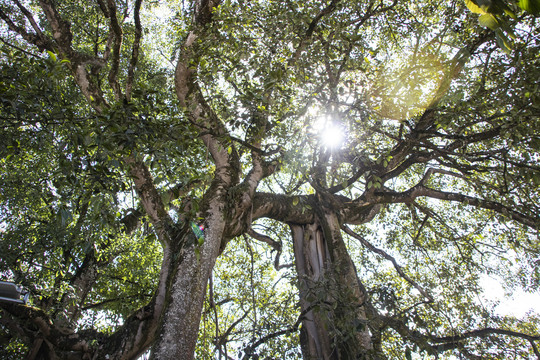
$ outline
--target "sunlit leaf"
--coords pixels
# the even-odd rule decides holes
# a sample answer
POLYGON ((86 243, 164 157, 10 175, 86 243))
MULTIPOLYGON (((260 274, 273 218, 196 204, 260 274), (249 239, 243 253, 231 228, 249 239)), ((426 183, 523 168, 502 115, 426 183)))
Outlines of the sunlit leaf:
POLYGON ((536 15, 540 14, 540 0, 519 0, 518 2, 518 6, 524 10, 532 14, 536 15))
POLYGON ((500 22, 496 19, 494 15, 490 14, 483 14, 479 16, 478 20, 480 24, 481 25, 485 27, 492 29, 490 30, 495 30, 500 27, 500 22))

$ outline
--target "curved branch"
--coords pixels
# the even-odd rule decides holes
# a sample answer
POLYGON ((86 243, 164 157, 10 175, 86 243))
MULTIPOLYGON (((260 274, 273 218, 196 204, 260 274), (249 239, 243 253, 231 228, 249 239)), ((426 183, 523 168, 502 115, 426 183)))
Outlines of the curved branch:
POLYGON ((230 139, 229 133, 217 115, 209 105, 196 81, 196 70, 199 57, 196 49, 198 36, 204 33, 204 29, 211 21, 212 8, 219 6, 219 1, 213 0, 198 0, 195 5, 195 22, 197 26, 189 33, 180 51, 174 77, 176 94, 181 106, 185 111, 190 121, 199 128, 210 132, 199 135, 208 149, 216 165, 216 177, 228 185, 239 182, 237 175, 239 171, 230 171, 231 167, 237 170, 240 169, 239 157, 234 145, 230 139))
POLYGON ((531 343, 531 347, 532 347, 535 354, 539 360, 540 360, 540 350, 539 352, 538 348, 534 342, 535 341, 529 340, 530 345, 531 343))
POLYGON ((247 232, 247 234, 256 240, 264 242, 268 244, 275 250, 279 252, 282 250, 282 243, 274 240, 268 236, 259 233, 254 230, 250 227, 247 232))
POLYGON ((344 224, 341 228, 349 235, 360 241, 362 245, 369 249, 369 250, 378 254, 385 258, 387 260, 391 261, 398 274, 421 293, 423 296, 429 300, 429 302, 433 302, 433 297, 428 293, 405 273, 402 268, 393 257, 388 254, 384 251, 374 246, 361 236, 357 234, 344 224))
POLYGON ((132 54, 129 67, 128 72, 126 83, 126 99, 129 103, 132 91, 134 79, 134 70, 137 64, 139 55, 140 41, 142 37, 142 28, 140 18, 140 11, 142 0, 136 0, 134 10, 135 32, 135 37, 132 50, 132 54))
POLYGON ((339 0, 332 0, 329 4, 316 15, 310 23, 305 33, 300 40, 299 44, 295 51, 293 55, 288 62, 288 66, 290 66, 297 61, 304 49, 308 40, 311 38, 316 27, 320 20, 325 16, 331 13, 335 10, 339 0))
POLYGON ((262 217, 266 217, 287 223, 302 224, 312 224, 315 218, 312 211, 306 211, 305 205, 311 205, 314 201, 314 195, 304 196, 288 196, 280 194, 274 194, 257 192, 254 197, 253 203, 252 220, 255 220, 262 217))
POLYGON ((308 313, 316 307, 320 306, 320 302, 315 302, 309 306, 301 312, 296 321, 293 325, 285 329, 266 335, 249 345, 244 348, 244 354, 243 360, 250 359, 254 354, 254 350, 259 346, 269 340, 280 336, 292 333, 297 331, 308 313))
POLYGON ((72 36, 70 23, 64 20, 57 11, 52 0, 40 0, 39 3, 52 29, 53 37, 56 42, 59 52, 70 61, 69 66, 77 84, 88 102, 99 114, 108 106, 104 98, 98 85, 90 77, 87 69, 87 65, 91 65, 98 69, 104 66, 104 60, 75 51, 72 47, 72 36))
POLYGON ((145 164, 141 161, 137 160, 131 156, 126 159, 129 173, 133 179, 136 191, 146 212, 150 218, 155 228, 158 237, 163 244, 170 244, 172 237, 170 232, 173 227, 173 222, 166 210, 160 195, 154 185, 152 176, 145 164))
POLYGON ((282 252, 282 243, 280 240, 279 242, 274 240, 268 236, 257 232, 250 226, 247 231, 247 234, 256 240, 264 242, 270 245, 277 252, 275 257, 274 264, 275 270, 279 270, 283 268, 288 268, 294 266, 291 264, 280 265, 280 256, 282 252))
POLYGON ((0 17, 7 25, 10 30, 18 34, 26 41, 31 44, 36 46, 41 51, 45 50, 54 51, 54 46, 52 40, 47 37, 46 36, 27 32, 25 28, 14 23, 4 11, 0 8, 0 17))
POLYGON ((108 0, 107 3, 108 7, 108 11, 110 22, 109 27, 114 38, 114 42, 112 51, 112 61, 111 66, 108 77, 109 83, 112 89, 114 94, 117 101, 122 98, 122 92, 117 78, 119 69, 120 59, 120 52, 122 44, 123 36, 122 29, 119 24, 116 12, 116 5, 114 0, 108 0))
POLYGON ((23 331, 33 339, 37 336, 42 336, 58 348, 64 350, 86 353, 90 352, 90 343, 89 339, 95 339, 99 338, 99 333, 95 331, 87 330, 82 334, 75 333, 55 326, 47 314, 41 310, 27 305, 11 303, 0 302, 0 309, 11 316, 21 320, 20 324, 24 324, 21 330, 23 331))
MULTIPOLYGON (((315 215, 313 211, 317 206, 315 196, 313 195, 288 195, 257 192, 254 197, 252 215, 252 220, 265 217, 290 224, 312 224, 315 220, 315 215)), ((354 201, 344 196, 340 195, 330 194, 327 199, 338 216, 341 222, 356 225, 365 223, 370 221, 381 211, 383 201, 378 202, 374 201, 354 201)))
POLYGON ((455 342, 462 341, 469 338, 480 337, 485 337, 494 334, 500 335, 504 335, 521 338, 530 341, 540 341, 540 335, 531 335, 509 330, 494 328, 484 328, 470 331, 457 335, 441 337, 436 337, 430 336, 431 340, 436 343, 450 343, 455 342))
POLYGON ((437 190, 421 185, 425 180, 423 178, 420 184, 406 191, 401 193, 390 191, 376 192, 377 201, 384 203, 405 203, 412 202, 415 198, 423 196, 441 200, 454 201, 484 209, 491 210, 503 215, 507 216, 516 221, 531 228, 536 229, 539 225, 540 219, 537 217, 526 215, 512 209, 498 202, 482 199, 458 193, 437 190))

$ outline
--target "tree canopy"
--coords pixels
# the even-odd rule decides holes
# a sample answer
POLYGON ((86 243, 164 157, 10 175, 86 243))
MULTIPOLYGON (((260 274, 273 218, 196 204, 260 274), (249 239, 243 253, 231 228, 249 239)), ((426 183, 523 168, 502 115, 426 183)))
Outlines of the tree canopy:
POLYGON ((28 304, 0 301, 0 359, 9 359, 291 359, 467 359, 540 358, 540 315, 532 309, 521 317, 497 311, 499 302, 484 285, 489 278, 499 281, 509 298, 514 291, 540 293, 540 36, 538 0, 469 0, 400 2, 385 0, 272 1, 216 0, 173 1, 113 0, 0 0, 0 279, 21 285, 31 293, 28 304))

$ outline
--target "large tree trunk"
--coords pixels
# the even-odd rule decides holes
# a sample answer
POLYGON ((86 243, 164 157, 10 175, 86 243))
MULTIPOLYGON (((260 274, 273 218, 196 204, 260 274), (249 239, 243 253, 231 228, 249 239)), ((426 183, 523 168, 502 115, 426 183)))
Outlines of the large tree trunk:
POLYGON ((294 245, 295 264, 298 276, 301 308, 304 315, 300 337, 304 359, 377 359, 376 351, 373 346, 366 314, 365 295, 360 286, 354 265, 348 253, 340 233, 340 225, 337 217, 332 212, 324 212, 319 216, 317 221, 310 225, 290 224, 294 245))
POLYGON ((221 199, 215 198, 210 203, 205 222, 205 229, 204 243, 198 244, 196 240, 192 245, 183 246, 177 254, 172 255, 177 258, 174 264, 168 283, 169 290, 165 299, 166 307, 163 313, 158 337, 152 349, 152 359, 165 359, 186 360, 193 359, 197 340, 202 308, 208 280, 215 263, 222 242, 225 223, 222 210, 224 206, 220 203, 221 199))

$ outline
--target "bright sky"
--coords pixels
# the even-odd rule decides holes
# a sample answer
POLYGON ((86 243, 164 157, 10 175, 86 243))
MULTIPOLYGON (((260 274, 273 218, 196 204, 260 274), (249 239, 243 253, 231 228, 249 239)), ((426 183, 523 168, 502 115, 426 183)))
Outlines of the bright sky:
POLYGON ((496 308, 496 312, 501 315, 512 315, 518 318, 524 317, 526 313, 532 310, 535 314, 540 314, 540 293, 529 293, 520 288, 519 288, 509 297, 506 295, 502 285, 502 279, 484 275, 482 279, 482 284, 486 293, 486 297, 490 300, 499 300, 500 304, 496 308))

